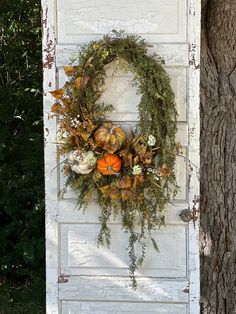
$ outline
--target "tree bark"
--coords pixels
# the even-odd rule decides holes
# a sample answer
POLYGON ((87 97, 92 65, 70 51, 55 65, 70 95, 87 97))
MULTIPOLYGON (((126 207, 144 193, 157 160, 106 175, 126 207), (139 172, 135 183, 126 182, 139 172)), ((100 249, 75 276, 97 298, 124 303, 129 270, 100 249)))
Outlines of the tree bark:
POLYGON ((201 223, 201 303, 202 313, 232 314, 236 312, 236 0, 202 0, 202 30, 201 53, 201 223))

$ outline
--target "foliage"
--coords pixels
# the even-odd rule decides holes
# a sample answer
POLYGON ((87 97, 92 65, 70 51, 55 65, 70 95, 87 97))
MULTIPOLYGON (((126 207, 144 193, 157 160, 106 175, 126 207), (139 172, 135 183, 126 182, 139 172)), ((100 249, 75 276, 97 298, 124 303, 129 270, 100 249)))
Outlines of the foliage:
POLYGON ((1 31, 0 68, 0 174, 0 188, 1 192, 0 205, 0 268, 1 276, 0 297, 1 301, 0 308, 0 313, 31 313, 24 303, 35 302, 34 309, 39 303, 39 308, 43 309, 44 284, 40 277, 44 279, 44 217, 43 158, 42 95, 41 90, 42 80, 40 12, 41 8, 39 0, 10 0, 1 2, 1 8, 0 27, 1 31), (10 299, 12 293, 18 301, 10 306, 10 299), (30 289, 32 284, 32 294, 27 294, 30 289), (33 289, 37 289, 37 293, 33 293, 33 289), (8 292, 4 297, 4 293, 10 288, 8 292), (37 281, 37 288, 33 287, 37 281), (20 311, 21 302, 23 305, 20 311))
POLYGON ((98 244, 110 244, 110 231, 108 225, 109 220, 112 214, 121 214, 123 229, 129 233, 129 239, 130 275, 134 288, 136 287, 135 270, 142 264, 145 255, 146 237, 150 238, 156 250, 157 245, 152 235, 152 231, 164 225, 166 205, 177 192, 174 170, 174 164, 176 152, 175 134, 176 130, 176 112, 173 92, 170 86, 170 80, 160 59, 147 53, 149 45, 138 36, 130 35, 126 36, 123 32, 112 31, 114 33, 104 36, 101 40, 91 42, 83 47, 76 60, 78 64, 65 67, 65 72, 69 79, 62 88, 51 93, 58 100, 52 107, 52 112, 57 115, 60 122, 59 135, 60 148, 59 154, 69 154, 64 169, 67 179, 67 185, 71 186, 78 194, 78 207, 86 207, 94 192, 96 192, 98 203, 101 209, 101 229, 98 238, 98 244), (142 97, 138 106, 139 120, 135 128, 125 135, 123 128, 111 122, 105 122, 107 114, 113 109, 112 105, 101 103, 101 97, 105 80, 107 67, 113 61, 121 70, 130 71, 134 74, 133 83, 142 97), (139 255, 137 246, 142 247, 139 255))
POLYGON ((41 279, 39 276, 35 276, 35 278, 29 281, 25 280, 24 282, 20 283, 14 283, 5 282, 1 284, 0 289, 0 301, 1 299, 0 312, 2 314, 44 314, 45 312, 44 306, 45 300, 44 289, 43 289, 45 281, 43 276, 41 279))

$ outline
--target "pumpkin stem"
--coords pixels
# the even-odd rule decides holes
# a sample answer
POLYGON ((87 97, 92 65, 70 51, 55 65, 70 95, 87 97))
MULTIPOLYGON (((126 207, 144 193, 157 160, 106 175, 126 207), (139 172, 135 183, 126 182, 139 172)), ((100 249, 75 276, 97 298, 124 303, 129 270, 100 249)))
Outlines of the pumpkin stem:
POLYGON ((113 168, 112 166, 108 166, 107 168, 109 172, 110 172, 114 173, 113 168))
POLYGON ((113 132, 116 127, 116 126, 113 125, 110 129, 109 133, 112 134, 113 134, 113 132))

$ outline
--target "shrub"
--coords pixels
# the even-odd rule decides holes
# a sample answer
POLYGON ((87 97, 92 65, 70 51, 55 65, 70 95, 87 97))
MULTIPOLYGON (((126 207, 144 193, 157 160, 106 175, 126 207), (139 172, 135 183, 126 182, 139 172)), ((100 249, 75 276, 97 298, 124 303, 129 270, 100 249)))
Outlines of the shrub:
MULTIPOLYGON (((43 153, 42 88, 41 41, 40 14, 40 0, 2 0, 1 8, 0 26, 1 30, 0 69, 0 189, 1 193, 0 202, 0 258, 1 286, 2 292, 7 284, 13 287, 21 285, 29 289, 29 285, 38 286, 40 278, 44 278, 44 205, 43 153)), ((0 306, 0 313, 8 313, 1 310, 2 303, 0 306)), ((42 296, 45 291, 42 286, 42 296)))

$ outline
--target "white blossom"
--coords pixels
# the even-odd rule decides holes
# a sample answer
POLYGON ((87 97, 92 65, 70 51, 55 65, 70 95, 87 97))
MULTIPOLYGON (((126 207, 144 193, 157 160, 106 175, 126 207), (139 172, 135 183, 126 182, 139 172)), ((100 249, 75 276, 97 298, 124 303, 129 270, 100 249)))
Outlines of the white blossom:
POLYGON ((157 170, 156 170, 152 168, 148 168, 147 172, 152 174, 155 180, 159 181, 161 178, 157 170))
POLYGON ((135 165, 134 167, 133 165, 132 172, 133 175, 138 175, 142 173, 142 169, 141 166, 137 165, 135 165))
POLYGON ((70 122, 71 126, 75 128, 79 126, 80 124, 81 126, 81 123, 79 119, 80 117, 80 115, 75 116, 77 117, 71 118, 70 117, 70 122))
POLYGON ((148 140, 148 146, 154 146, 156 143, 156 139, 153 135, 149 135, 148 140))

